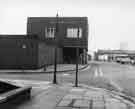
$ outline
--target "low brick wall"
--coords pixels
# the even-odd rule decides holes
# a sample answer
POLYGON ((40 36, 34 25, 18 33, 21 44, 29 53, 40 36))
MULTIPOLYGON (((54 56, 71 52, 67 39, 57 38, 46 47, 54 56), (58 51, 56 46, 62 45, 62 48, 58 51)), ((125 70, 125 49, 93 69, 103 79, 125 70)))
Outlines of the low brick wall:
POLYGON ((0 95, 0 108, 5 109, 9 108, 10 107, 11 109, 11 106, 15 106, 15 105, 26 101, 26 100, 30 99, 31 93, 31 91, 32 87, 30 87, 26 86, 28 87, 23 87, 17 88, 13 90, 6 92, 0 95))

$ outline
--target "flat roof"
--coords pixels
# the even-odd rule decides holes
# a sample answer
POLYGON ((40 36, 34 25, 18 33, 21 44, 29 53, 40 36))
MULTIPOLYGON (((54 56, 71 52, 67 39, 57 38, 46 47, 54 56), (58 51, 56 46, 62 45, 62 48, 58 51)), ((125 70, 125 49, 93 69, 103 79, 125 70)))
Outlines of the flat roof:
POLYGON ((135 54, 135 50, 98 50, 98 53, 101 54, 135 54))
MULTIPOLYGON (((69 22, 73 21, 74 22, 84 22, 82 23, 86 22, 87 24, 88 18, 89 17, 58 17, 59 21, 69 22)), ((31 22, 38 22, 51 21, 55 21, 56 23, 56 17, 28 17, 28 20, 26 21, 31 22)))

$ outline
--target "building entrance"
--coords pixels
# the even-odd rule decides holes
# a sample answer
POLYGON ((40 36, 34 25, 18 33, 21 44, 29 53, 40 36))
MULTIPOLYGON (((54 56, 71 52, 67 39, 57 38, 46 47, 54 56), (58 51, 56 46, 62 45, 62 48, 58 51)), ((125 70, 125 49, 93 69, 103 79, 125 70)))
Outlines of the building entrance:
MULTIPOLYGON (((64 47, 63 50, 63 60, 65 64, 75 64, 76 62, 76 48, 70 47, 64 47)), ((80 57, 83 52, 83 49, 79 48, 79 55, 80 57)), ((81 58, 79 58, 79 64, 81 62, 81 58)))

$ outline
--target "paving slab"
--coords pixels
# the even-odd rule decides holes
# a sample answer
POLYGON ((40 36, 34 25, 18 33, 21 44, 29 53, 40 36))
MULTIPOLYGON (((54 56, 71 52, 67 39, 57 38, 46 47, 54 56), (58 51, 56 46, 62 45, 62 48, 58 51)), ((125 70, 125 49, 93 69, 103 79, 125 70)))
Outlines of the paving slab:
POLYGON ((120 103, 121 101, 121 100, 113 98, 109 98, 105 99, 105 102, 110 103, 120 103))
POLYGON ((72 103, 72 99, 65 99, 61 100, 61 102, 57 105, 60 106, 68 106, 72 103))
POLYGON ((99 92, 95 91, 87 91, 85 94, 85 96, 92 97, 92 98, 95 97, 93 98, 98 97, 102 97, 103 95, 103 93, 102 93, 98 91, 99 92))
POLYGON ((103 95, 104 100, 105 99, 109 99, 113 97, 112 96, 106 93, 106 94, 103 95))
POLYGON ((83 99, 83 96, 81 95, 69 94, 67 95, 62 99, 83 99))
POLYGON ((74 88, 70 90, 70 93, 76 95, 82 95, 83 96, 86 91, 85 89, 78 88, 74 88))
POLYGON ((87 91, 84 95, 84 99, 95 100, 103 100, 103 94, 95 91, 87 91))
POLYGON ((119 102, 115 103, 112 102, 104 104, 106 105, 106 109, 127 109, 127 105, 123 103, 119 102))
POLYGON ((81 99, 83 100, 76 100, 73 105, 73 107, 85 108, 89 108, 90 106, 90 101, 89 100, 85 100, 81 99))
POLYGON ((127 105, 127 109, 135 109, 135 106, 127 105))
POLYGON ((92 103, 92 109, 105 109, 105 105, 103 100, 93 100, 92 103))

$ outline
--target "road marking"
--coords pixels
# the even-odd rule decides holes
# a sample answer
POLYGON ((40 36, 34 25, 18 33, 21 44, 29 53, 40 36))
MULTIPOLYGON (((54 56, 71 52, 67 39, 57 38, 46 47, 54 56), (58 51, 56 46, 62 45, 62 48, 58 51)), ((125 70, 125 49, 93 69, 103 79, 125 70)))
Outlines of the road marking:
POLYGON ((100 67, 99 70, 99 76, 102 77, 103 77, 103 73, 100 67))
POLYGON ((70 76, 70 74, 66 73, 64 73, 63 76, 70 76))
POLYGON ((97 69, 96 67, 94 74, 95 77, 99 76, 98 75, 97 69))
POLYGON ((96 68, 94 73, 94 77, 103 77, 103 73, 101 69, 102 68, 96 68))

